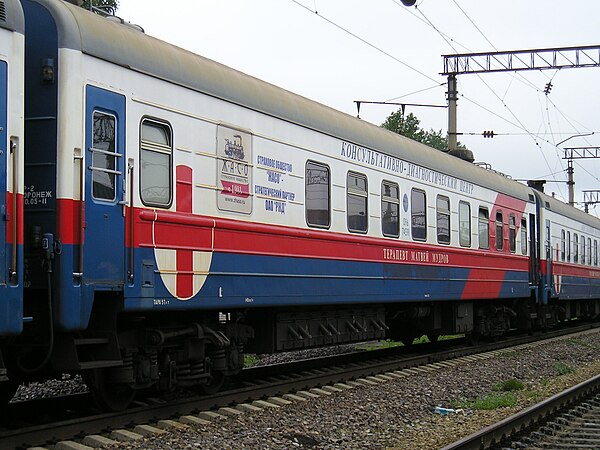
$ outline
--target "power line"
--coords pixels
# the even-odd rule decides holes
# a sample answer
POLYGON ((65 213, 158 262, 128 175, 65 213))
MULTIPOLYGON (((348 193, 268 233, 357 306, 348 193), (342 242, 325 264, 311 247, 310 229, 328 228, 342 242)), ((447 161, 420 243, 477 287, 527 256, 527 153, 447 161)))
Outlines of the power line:
POLYGON ((365 39, 338 24, 332 20, 320 14, 316 10, 314 11, 302 4, 296 0, 291 0, 292 2, 306 10, 316 15, 323 20, 348 34, 372 48, 399 63, 409 69, 434 82, 438 82, 439 81, 433 78, 416 68, 410 65, 377 46, 369 42, 365 39))

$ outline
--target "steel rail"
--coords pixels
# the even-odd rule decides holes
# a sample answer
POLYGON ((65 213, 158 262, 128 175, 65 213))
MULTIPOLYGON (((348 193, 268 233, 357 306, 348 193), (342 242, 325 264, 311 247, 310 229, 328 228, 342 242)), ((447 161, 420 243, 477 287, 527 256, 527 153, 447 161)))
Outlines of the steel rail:
MULTIPOLYGON (((153 423, 163 419, 169 419, 231 405, 270 397, 296 391, 412 367, 523 345, 598 328, 600 324, 586 324, 575 328, 559 330, 531 336, 521 336, 473 347, 468 345, 462 340, 458 340, 459 346, 448 341, 442 341, 430 346, 431 353, 414 354, 421 345, 407 349, 412 352, 408 354, 405 347, 390 348, 377 351, 367 351, 296 361, 289 363, 245 369, 235 381, 236 385, 226 391, 208 396, 194 397, 163 403, 137 402, 135 407, 116 413, 94 414, 84 417, 0 432, 0 448, 24 449, 36 446, 52 445, 63 440, 71 440, 94 434, 106 434, 115 429, 131 427, 140 424, 153 423)), ((22 408, 27 406, 15 404, 22 408)))
POLYGON ((476 450, 493 448, 514 435, 522 432, 536 425, 541 421, 554 415, 564 408, 591 396, 600 390, 600 374, 590 379, 551 397, 497 423, 468 436, 445 447, 441 450, 476 450))

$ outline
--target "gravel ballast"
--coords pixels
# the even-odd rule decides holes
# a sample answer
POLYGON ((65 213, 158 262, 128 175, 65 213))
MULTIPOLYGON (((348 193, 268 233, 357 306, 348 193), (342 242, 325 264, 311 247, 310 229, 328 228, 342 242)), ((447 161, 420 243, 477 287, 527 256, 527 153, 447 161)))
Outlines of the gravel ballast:
POLYGON ((412 375, 373 386, 359 387, 304 402, 298 402, 275 409, 268 409, 168 433, 169 434, 121 444, 112 448, 131 449, 282 449, 298 448, 331 449, 437 449, 591 377, 600 373, 600 333, 595 331, 573 338, 563 338, 526 349, 514 351, 508 350, 486 360, 466 362, 456 366, 412 375), (525 388, 517 392, 514 405, 486 411, 473 409, 470 402, 494 391, 494 385, 510 379, 517 379, 524 383, 525 388), (463 405, 462 411, 442 416, 433 412, 435 406, 450 407, 463 405))

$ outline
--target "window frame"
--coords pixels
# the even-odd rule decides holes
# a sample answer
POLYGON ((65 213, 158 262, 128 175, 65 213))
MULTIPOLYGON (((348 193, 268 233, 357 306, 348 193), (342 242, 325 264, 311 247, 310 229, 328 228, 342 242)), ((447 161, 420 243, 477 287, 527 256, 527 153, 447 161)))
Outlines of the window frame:
POLYGON ((569 262, 571 262, 571 245, 572 247, 571 240, 571 232, 569 231, 567 231, 567 236, 566 240, 567 248, 567 257, 566 261, 569 262))
MULTIPOLYGON (((416 241, 424 242, 427 241, 427 195, 425 190, 418 188, 412 188, 411 191, 410 220, 411 234, 411 238, 416 241), (414 203, 415 205, 414 198, 415 193, 423 196, 423 217, 424 221, 422 229, 424 230, 424 236, 422 237, 419 236, 415 237, 415 226, 413 220, 415 216, 414 203)), ((421 228, 419 225, 419 229, 421 228)))
POLYGON ((573 241, 574 239, 573 246, 573 262, 575 263, 579 263, 579 236, 577 233, 573 233, 573 241))
POLYGON ((561 232, 561 261, 563 261, 564 262, 566 258, 566 234, 564 229, 562 229, 561 232))
POLYGON ((444 195, 438 194, 436 197, 436 227, 437 243, 445 245, 450 245, 451 241, 451 209, 450 198, 444 195), (440 235, 440 219, 444 220, 444 217, 447 221, 448 227, 448 233, 447 240, 441 239, 444 235, 440 235), (439 201, 446 202, 448 208, 444 210, 440 205, 439 201))
POLYGON ((332 218, 331 211, 331 169, 327 164, 312 160, 307 160, 305 164, 304 179, 305 209, 305 219, 307 226, 311 227, 311 228, 328 229, 331 227, 332 218), (311 223, 309 220, 307 194, 307 173, 309 164, 320 167, 325 169, 327 173, 327 224, 311 223))
POLYGON ((510 253, 516 253, 516 217, 514 213, 510 213, 509 216, 509 224, 508 222, 509 230, 509 249, 510 253))
POLYGON ((346 218, 348 231, 352 233, 367 234, 369 229, 369 203, 368 180, 367 175, 365 174, 353 171, 348 171, 346 177, 346 218), (349 206, 351 197, 364 199, 364 215, 365 225, 364 229, 352 228, 350 226, 350 218, 349 214, 350 210, 349 206), (351 177, 364 180, 365 187, 364 191, 350 186, 349 182, 351 177))
POLYGON ((478 238, 479 242, 478 245, 479 249, 489 250, 490 246, 490 230, 489 209, 483 206, 479 206, 478 213, 478 238), (481 233, 482 228, 485 230, 485 247, 483 244, 482 246, 481 233), (486 219, 482 220, 481 212, 485 212, 485 218, 486 219))
POLYGON ((139 184, 139 193, 140 199, 143 205, 148 206, 168 209, 172 206, 174 195, 173 161, 174 137, 173 128, 169 122, 155 117, 147 116, 143 116, 140 121, 139 128, 139 184), (143 189, 144 172, 143 171, 144 152, 152 152, 165 155, 169 155, 168 173, 169 183, 169 200, 165 203, 149 201, 144 198, 143 189), (148 141, 146 141, 146 148, 143 138, 143 127, 146 122, 150 122, 153 126, 160 127, 168 131, 169 145, 148 141), (148 147, 154 146, 153 149, 148 147))
POLYGON ((496 212, 495 226, 496 228, 496 244, 495 246, 497 251, 502 252, 504 251, 504 247, 503 230, 504 232, 503 212, 500 210, 496 212), (500 235, 500 239, 498 239, 498 235, 500 235))
POLYGON ((470 248, 472 243, 472 239, 471 232, 472 234, 471 221, 471 207, 469 202, 463 200, 459 201, 458 216, 458 221, 459 225, 458 229, 459 239, 459 245, 466 248, 470 248), (468 242, 465 243, 463 240, 463 229, 462 224, 466 222, 468 226, 467 229, 468 242), (463 206, 467 206, 467 221, 461 220, 463 217, 461 211, 463 206))
POLYGON ((383 236, 387 237, 398 238, 400 235, 400 188, 398 183, 385 180, 382 180, 381 189, 381 231, 383 236), (392 222, 385 222, 384 219, 387 209, 383 207, 388 205, 390 205, 397 208, 396 232, 391 234, 386 232, 384 228, 384 223, 394 223, 392 222), (384 194, 385 190, 384 187, 385 185, 395 188, 397 193, 397 197, 388 196, 384 194))
POLYGON ((520 232, 521 242, 521 254, 523 255, 527 255, 528 253, 528 242, 527 223, 527 219, 524 215, 521 219, 521 228, 520 232))
POLYGON ((92 154, 89 168, 91 172, 91 182, 90 191, 93 201, 113 204, 118 201, 117 191, 118 189, 118 177, 122 177, 122 171, 118 171, 119 165, 119 158, 124 156, 117 152, 118 126, 118 119, 115 114, 102 110, 94 109, 92 113, 92 141, 91 150, 92 154), (106 150, 95 148, 95 120, 96 114, 108 117, 112 119, 114 127, 113 136, 113 144, 114 152, 110 152, 106 150), (95 185, 96 187, 95 176, 98 173, 104 173, 114 177, 112 189, 113 193, 113 198, 99 197, 95 195, 95 185), (114 168, 96 166, 94 156, 98 153, 113 157, 114 168))

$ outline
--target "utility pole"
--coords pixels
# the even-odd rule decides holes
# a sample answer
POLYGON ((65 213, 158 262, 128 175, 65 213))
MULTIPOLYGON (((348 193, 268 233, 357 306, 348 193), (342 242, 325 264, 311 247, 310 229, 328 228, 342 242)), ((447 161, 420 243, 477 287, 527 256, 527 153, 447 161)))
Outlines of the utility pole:
POLYGON ((457 105, 458 95, 456 74, 448 74, 448 89, 447 93, 448 107, 448 152, 450 153, 457 150, 457 105))
POLYGON ((600 202, 600 190, 585 190, 583 191, 584 197, 584 209, 587 214, 589 211, 589 205, 599 204, 600 202))
MULTIPOLYGON (((478 53, 443 55, 444 63, 444 70, 442 74, 448 76, 448 148, 449 152, 457 152, 457 103, 458 93, 456 76, 462 74, 553 69, 591 67, 600 67, 600 45, 572 47, 478 53)), ((547 83, 544 92, 548 95, 552 87, 551 83, 547 83)))
POLYGON ((564 156, 562 159, 567 159, 567 173, 568 181, 567 179, 568 190, 569 204, 574 207, 574 185, 575 187, 573 160, 578 159, 600 159, 600 147, 593 147, 589 146, 587 147, 578 147, 564 148, 564 156))

